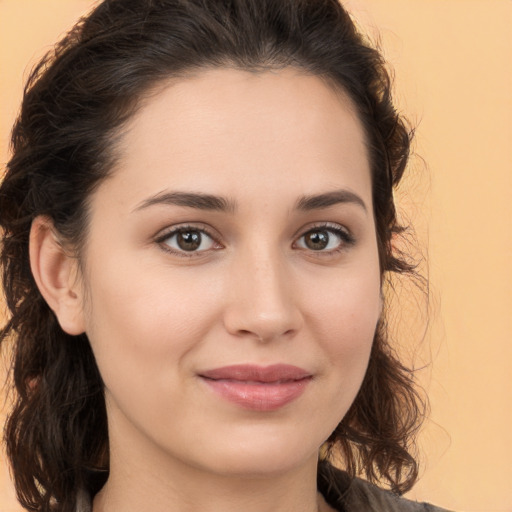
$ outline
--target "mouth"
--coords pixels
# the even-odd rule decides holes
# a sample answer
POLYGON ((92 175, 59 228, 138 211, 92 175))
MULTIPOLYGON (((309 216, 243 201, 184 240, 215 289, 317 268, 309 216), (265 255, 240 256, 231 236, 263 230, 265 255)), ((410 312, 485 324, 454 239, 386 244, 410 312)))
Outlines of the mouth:
POLYGON ((253 365, 234 365, 201 372, 199 376, 212 391, 222 398, 240 407, 257 411, 271 411, 279 409, 300 397, 313 377, 307 370, 291 365, 277 364, 265 367, 253 365))

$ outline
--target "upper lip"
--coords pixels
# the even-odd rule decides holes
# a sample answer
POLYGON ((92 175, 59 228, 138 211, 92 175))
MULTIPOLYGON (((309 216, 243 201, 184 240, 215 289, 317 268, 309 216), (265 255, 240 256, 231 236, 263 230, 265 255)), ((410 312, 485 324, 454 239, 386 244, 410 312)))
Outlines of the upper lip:
POLYGON ((199 376, 214 380, 230 380, 246 382, 250 381, 255 382, 269 383, 285 381, 293 381, 311 377, 311 373, 306 370, 299 367, 287 364, 277 364, 266 366, 261 366, 249 364, 242 364, 238 365, 232 365, 218 368, 201 372, 199 376))

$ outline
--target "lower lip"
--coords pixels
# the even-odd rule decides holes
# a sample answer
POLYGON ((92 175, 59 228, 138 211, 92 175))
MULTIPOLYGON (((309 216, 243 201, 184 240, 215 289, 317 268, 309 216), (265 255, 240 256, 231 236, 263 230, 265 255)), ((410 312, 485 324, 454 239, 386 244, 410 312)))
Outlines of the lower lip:
POLYGON ((312 377, 308 377, 303 379, 278 383, 250 383, 242 381, 223 379, 218 380, 203 378, 204 382, 216 393, 225 399, 244 408, 259 411, 270 411, 277 410, 301 396, 312 377))

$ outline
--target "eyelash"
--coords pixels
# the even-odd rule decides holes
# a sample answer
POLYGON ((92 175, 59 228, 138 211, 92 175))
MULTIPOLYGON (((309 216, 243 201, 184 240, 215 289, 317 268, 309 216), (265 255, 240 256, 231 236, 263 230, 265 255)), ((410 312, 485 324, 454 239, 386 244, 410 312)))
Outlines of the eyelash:
POLYGON ((193 232, 198 232, 202 234, 206 234, 213 242, 214 244, 219 246, 221 245, 207 227, 203 225, 181 225, 183 226, 174 227, 167 230, 157 237, 155 241, 161 246, 163 250, 171 254, 186 258, 197 257, 208 251, 191 251, 177 250, 173 249, 167 244, 165 242, 174 236, 180 233, 193 232))
POLYGON ((301 250, 305 250, 317 257, 327 257, 335 255, 346 250, 355 244, 356 240, 352 234, 345 228, 337 224, 327 222, 313 225, 308 230, 301 234, 297 240, 301 240, 307 235, 311 233, 324 231, 335 235, 339 238, 340 242, 336 248, 327 251, 321 250, 316 251, 312 249, 305 248, 301 248, 301 250))
MULTIPOLYGON (((205 225, 184 225, 176 227, 170 228, 158 236, 155 240, 161 247, 166 252, 185 258, 198 257, 212 249, 208 249, 201 251, 193 251, 177 250, 173 249, 165 242, 179 233, 196 232, 207 235, 217 247, 214 250, 222 247, 215 237, 205 225)), ((298 241, 311 233, 323 231, 333 234, 340 239, 339 245, 335 248, 328 251, 308 249, 309 248, 298 248, 304 250, 310 252, 316 256, 323 257, 331 256, 345 250, 350 246, 354 245, 356 241, 352 234, 346 229, 337 224, 331 223, 321 223, 311 227, 297 238, 298 241)), ((295 247, 297 242, 294 242, 295 247)))

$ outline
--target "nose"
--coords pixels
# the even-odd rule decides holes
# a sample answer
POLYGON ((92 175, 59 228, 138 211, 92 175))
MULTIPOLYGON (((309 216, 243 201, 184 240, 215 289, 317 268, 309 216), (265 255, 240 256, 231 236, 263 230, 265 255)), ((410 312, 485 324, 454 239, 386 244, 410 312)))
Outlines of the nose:
POLYGON ((303 319, 290 274, 290 270, 280 256, 269 251, 253 251, 245 257, 241 257, 234 266, 230 275, 229 292, 229 302, 226 306, 224 313, 224 322, 226 330, 237 337, 252 338, 261 342, 266 342, 284 337, 291 337, 299 331, 303 323, 303 319))

